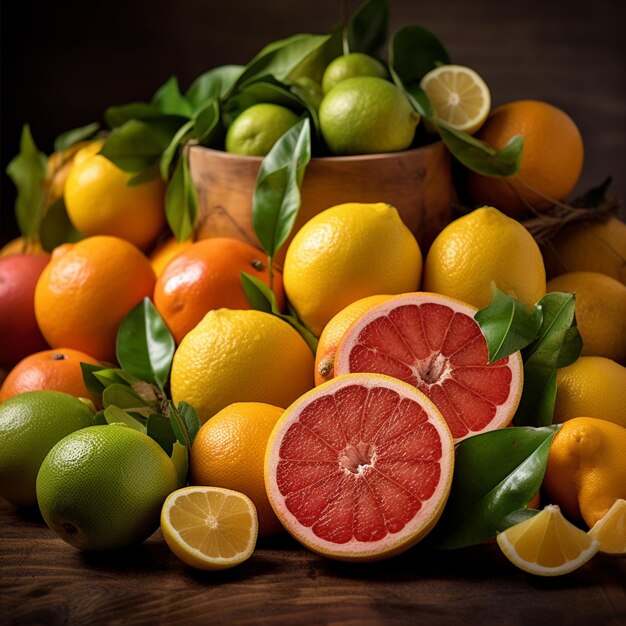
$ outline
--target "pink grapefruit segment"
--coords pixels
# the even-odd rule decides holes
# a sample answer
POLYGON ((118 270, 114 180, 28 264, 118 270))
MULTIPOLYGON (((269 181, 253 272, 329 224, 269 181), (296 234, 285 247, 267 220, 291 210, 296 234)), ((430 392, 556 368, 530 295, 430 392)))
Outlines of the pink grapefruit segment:
POLYGON ((370 309, 351 325, 340 341, 335 358, 335 375, 357 372, 376 372, 386 374, 411 384, 429 397, 441 412, 457 442, 472 435, 503 427, 509 424, 519 403, 523 384, 523 368, 520 352, 489 365, 486 341, 474 317, 477 309, 459 301, 439 294, 420 292, 395 297, 370 309))
POLYGON ((427 397, 410 385, 387 376, 376 374, 351 374, 338 377, 309 391, 290 406, 274 428, 267 447, 265 463, 266 489, 274 511, 287 530, 298 540, 314 552, 341 560, 374 560, 388 557, 403 551, 415 544, 434 526, 442 511, 450 490, 454 461, 454 445, 450 431, 438 410, 427 397))

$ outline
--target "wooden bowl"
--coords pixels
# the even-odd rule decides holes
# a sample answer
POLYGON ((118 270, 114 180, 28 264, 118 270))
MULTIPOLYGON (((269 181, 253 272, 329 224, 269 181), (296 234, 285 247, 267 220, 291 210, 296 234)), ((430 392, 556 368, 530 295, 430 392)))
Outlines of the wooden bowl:
MULTIPOLYGON (((385 202, 395 206, 404 222, 417 238, 424 254, 435 237, 450 220, 453 191, 449 154, 441 141, 427 146, 402 152, 372 155, 313 158, 307 167, 303 181, 301 207, 292 235, 308 220, 325 209, 345 202, 385 202)), ((234 237, 260 248, 252 226, 251 207, 261 157, 245 157, 194 145, 189 153, 191 175, 199 195, 199 211, 197 237, 201 239, 212 237, 234 237)), ((289 239, 277 256, 276 262, 281 266, 289 239)))

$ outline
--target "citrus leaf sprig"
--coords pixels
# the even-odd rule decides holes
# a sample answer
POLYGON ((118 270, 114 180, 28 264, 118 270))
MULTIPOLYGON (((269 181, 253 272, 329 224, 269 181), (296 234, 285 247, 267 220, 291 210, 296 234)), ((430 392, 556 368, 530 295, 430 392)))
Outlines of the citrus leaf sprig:
POLYGON ((548 293, 533 307, 528 307, 494 287, 492 301, 489 306, 477 312, 475 317, 485 337, 489 352, 490 362, 509 356, 518 350, 522 350, 522 358, 524 365, 524 385, 520 402, 514 418, 514 425, 540 427, 552 424, 556 393, 556 370, 571 364, 577 360, 582 350, 582 340, 575 321, 575 294, 558 292, 548 293))
POLYGON ((118 330, 116 350, 120 368, 80 363, 86 387, 94 394, 101 396, 103 409, 96 414, 95 422, 101 424, 122 423, 153 438, 171 458, 176 468, 181 486, 185 484, 188 465, 188 454, 201 422, 194 408, 183 401, 177 407, 168 396, 167 384, 175 348, 174 340, 164 321, 149 299, 145 298, 123 320, 118 330))

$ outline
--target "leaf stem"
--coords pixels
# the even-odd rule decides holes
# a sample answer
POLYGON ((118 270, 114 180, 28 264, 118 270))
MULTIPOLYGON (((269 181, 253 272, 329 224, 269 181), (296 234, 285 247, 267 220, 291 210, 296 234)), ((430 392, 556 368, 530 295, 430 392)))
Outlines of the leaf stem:
POLYGON ((342 47, 344 56, 350 53, 349 43, 348 22, 348 17, 347 0, 341 0, 341 12, 342 34, 342 47))

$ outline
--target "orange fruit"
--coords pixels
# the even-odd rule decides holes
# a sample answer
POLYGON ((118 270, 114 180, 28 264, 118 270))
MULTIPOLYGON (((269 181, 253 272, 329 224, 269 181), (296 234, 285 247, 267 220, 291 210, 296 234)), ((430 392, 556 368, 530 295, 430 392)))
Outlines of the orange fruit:
POLYGON ((570 272, 558 276, 548 281, 547 292, 573 292, 576 297, 575 312, 577 325, 583 340, 582 354, 586 356, 602 356, 626 365, 626 285, 611 277, 597 272, 570 272))
POLYGON ((238 491, 249 497, 255 505, 258 517, 259 536, 270 536, 282 532, 283 528, 273 511, 266 494, 264 480, 264 460, 267 443, 273 428, 284 410, 269 404, 258 402, 239 402, 227 406, 212 417, 201 427, 194 440, 190 454, 190 484, 219 487, 238 491))
POLYGON ((520 401, 523 383, 523 368, 521 356, 519 352, 490 364, 486 341, 474 317, 476 309, 460 301, 438 294, 421 292, 396 296, 367 310, 349 328, 342 338, 336 351, 334 370, 335 375, 357 372, 371 372, 389 375, 412 385, 434 402, 446 421, 456 442, 472 435, 508 426, 520 401))
POLYGON ((383 559, 401 553, 416 544, 432 529, 442 512, 450 491, 454 462, 454 446, 451 434, 439 411, 427 397, 412 386, 391 377, 375 374, 351 374, 335 378, 309 391, 289 406, 274 428, 267 446, 265 461, 265 478, 267 494, 277 516, 291 535, 312 551, 338 560, 359 561, 383 559))
POLYGON ((551 445, 542 488, 547 500, 559 505, 567 517, 574 521, 583 519, 590 528, 606 515, 617 499, 626 499, 626 428, 605 420, 587 417, 577 417, 564 422, 554 439, 551 445))
POLYGON ((167 265, 171 260, 181 252, 186 250, 193 244, 192 240, 177 241, 175 237, 170 237, 155 248, 152 252, 149 257, 150 262, 157 277, 160 276, 167 265))
POLYGON ((81 362, 98 365, 98 361, 89 355, 79 351, 70 349, 58 349, 38 352, 25 358, 12 369, 0 388, 0 402, 27 391, 44 390, 50 390, 64 392, 77 397, 89 398, 95 405, 99 405, 99 398, 87 390, 82 375, 81 362))
POLYGON ((94 141, 82 149, 75 155, 72 168, 64 184, 64 198, 69 219, 80 232, 88 236, 107 235, 119 237, 127 240, 139 247, 146 248, 154 241, 165 224, 164 198, 166 186, 159 177, 144 183, 133 185, 128 184, 133 175, 120 169, 105 157, 98 153, 104 142, 94 141))
POLYGON ((332 318, 324 328, 320 336, 315 357, 315 384, 318 385, 333 378, 334 360, 337 347, 342 337, 354 321, 370 308, 393 297, 388 295, 375 295, 357 300, 343 309, 332 318))
POLYGON ((588 220, 566 225, 551 239, 541 246, 548 278, 572 271, 591 271, 606 274, 626 285, 626 223, 614 217, 604 221, 588 220))
MULTIPOLYGON (((255 248, 238 240, 227 238, 213 238, 196 242, 176 256, 167 266, 156 282, 154 293, 154 303, 174 336, 177 343, 181 342, 185 335, 199 323, 208 311, 221 308, 238 309, 251 309, 242 287, 240 274, 245 271, 269 285, 269 274, 265 255, 255 248)), ((280 308, 284 307, 284 295, 280 272, 274 271, 274 291, 280 308)))
POLYGON ((484 206, 451 222, 439 233, 428 252, 424 267, 423 290, 447 295, 465 302, 480 309, 489 305, 492 297, 492 282, 502 291, 530 306, 534 305, 546 292, 545 270, 540 250, 530 233, 518 222, 492 207, 484 206))
POLYGON ((34 307, 34 295, 37 282, 49 260, 49 255, 33 254, 14 254, 0 258, 0 338, 0 367, 11 368, 26 356, 47 347, 46 341, 38 328, 34 307))
POLYGON ((39 279, 35 292, 35 311, 38 323, 45 338, 53 348, 71 348, 86 352, 98 360, 114 361, 116 336, 119 325, 126 315, 145 297, 151 296, 154 288, 155 276, 149 261, 134 245, 122 239, 108 236, 98 236, 85 239, 75 244, 64 244, 53 251, 52 258, 39 279))
POLYGON ((489 204, 496 207, 510 216, 518 218, 530 213, 529 204, 537 211, 551 206, 555 200, 563 200, 570 194, 576 185, 582 170, 584 151, 581 135, 574 121, 562 110, 545 102, 529 100, 511 102, 494 109, 475 136, 495 149, 503 149, 512 137, 519 134, 524 135, 524 145, 519 171, 512 176, 501 178, 484 176, 470 171, 468 179, 468 192, 475 205, 489 204))

